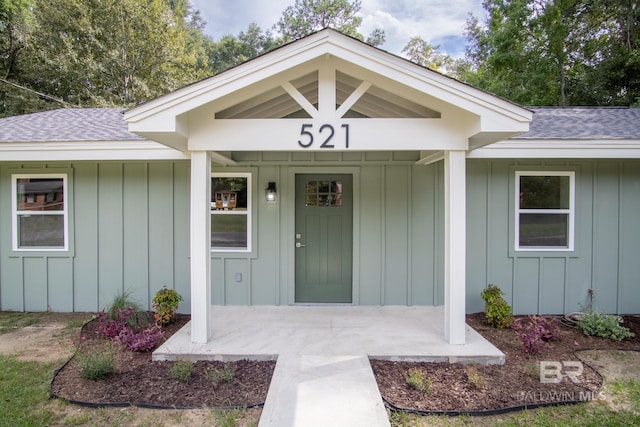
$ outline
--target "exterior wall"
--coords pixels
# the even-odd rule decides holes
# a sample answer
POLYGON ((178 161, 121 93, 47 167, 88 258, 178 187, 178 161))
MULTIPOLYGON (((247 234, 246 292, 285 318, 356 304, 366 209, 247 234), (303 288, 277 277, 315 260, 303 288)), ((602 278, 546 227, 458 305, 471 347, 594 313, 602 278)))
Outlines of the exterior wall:
POLYGON ((480 297, 481 290, 490 282, 499 286, 516 314, 559 314, 579 310, 589 303, 588 288, 595 289, 594 308, 599 311, 624 314, 640 313, 640 228, 637 223, 640 210, 640 160, 559 161, 527 160, 516 161, 495 160, 468 160, 467 181, 467 312, 483 311, 484 304, 480 297), (574 252, 514 252, 515 170, 576 170, 576 246, 574 252))
MULTIPOLYGON (((105 307, 119 292, 128 291, 144 307, 150 308, 151 298, 163 284, 174 288, 185 297, 180 311, 190 311, 189 256, 189 161, 152 161, 146 162, 2 163, 0 171, 0 310, 96 311, 105 307), (10 174, 53 169, 69 170, 70 253, 12 252, 10 174)), ((640 160, 563 161, 467 160, 467 313, 484 310, 480 292, 489 282, 500 286, 516 313, 557 314, 576 310, 589 303, 587 289, 595 288, 595 309, 608 312, 640 313, 640 228, 636 226, 640 204, 640 160), (576 170, 576 250, 572 252, 514 252, 514 175, 518 168, 533 170, 576 170)), ((416 153, 236 153, 239 166, 212 170, 252 172, 253 202, 253 252, 248 254, 212 253, 212 304, 286 305, 293 301, 293 239, 292 174, 300 172, 321 173, 343 170, 354 172, 354 200, 358 207, 354 221, 354 303, 364 305, 443 305, 443 162, 426 166, 415 165, 416 153), (269 181, 277 182, 279 199, 276 204, 267 204, 263 195, 269 181), (242 279, 236 282, 236 273, 241 273, 242 279)))
POLYGON ((173 162, 123 162, 31 163, 5 163, 0 165, 0 309, 23 311, 97 311, 107 306, 117 294, 126 290, 142 306, 150 309, 153 296, 163 285, 174 288, 184 296, 185 300, 180 306, 180 311, 188 312, 190 306, 189 291, 189 161, 173 162), (46 252, 12 252, 11 247, 11 206, 10 179, 12 173, 44 172, 48 169, 65 169, 69 174, 69 221, 70 251, 66 253, 46 252))
POLYGON ((443 254, 443 167, 441 163, 426 166, 416 165, 417 153, 374 152, 370 153, 299 153, 270 152, 259 153, 235 153, 234 157, 239 163, 238 167, 213 168, 213 172, 253 172, 254 216, 254 250, 251 254, 214 253, 212 261, 212 303, 218 304, 286 305, 294 302, 292 267, 294 257, 292 232, 293 226, 292 183, 288 178, 294 173, 349 173, 355 170, 354 179, 354 201, 359 207, 354 213, 354 235, 360 236, 354 244, 354 303, 362 305, 440 305, 444 303, 443 254), (276 205, 266 203, 263 192, 269 181, 277 182, 278 200, 276 205), (236 282, 237 273, 241 273, 242 281, 236 282))

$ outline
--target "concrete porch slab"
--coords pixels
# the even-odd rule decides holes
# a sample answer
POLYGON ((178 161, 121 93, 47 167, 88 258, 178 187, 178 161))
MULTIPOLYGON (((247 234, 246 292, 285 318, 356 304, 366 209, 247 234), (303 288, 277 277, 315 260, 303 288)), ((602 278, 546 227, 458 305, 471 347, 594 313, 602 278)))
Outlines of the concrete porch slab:
POLYGON ((174 360, 187 357, 192 360, 236 360, 246 358, 256 360, 274 360, 280 355, 290 354, 305 355, 342 356, 364 355, 377 359, 417 361, 443 361, 488 364, 504 364, 504 354, 470 327, 466 325, 466 345, 449 345, 444 338, 444 307, 368 306, 213 306, 211 312, 212 337, 207 344, 192 344, 190 337, 190 325, 185 326, 153 353, 153 360, 174 360))
POLYGON ((415 361, 440 361, 497 364, 503 364, 505 355, 470 327, 466 326, 466 345, 449 345, 444 338, 444 307, 354 306, 213 306, 211 312, 212 337, 207 344, 191 344, 190 325, 186 325, 153 353, 153 360, 174 360, 178 359, 231 361, 240 359, 277 360, 274 373, 259 423, 259 427, 293 426, 297 427, 334 426, 390 427, 390 423, 368 358, 415 361))

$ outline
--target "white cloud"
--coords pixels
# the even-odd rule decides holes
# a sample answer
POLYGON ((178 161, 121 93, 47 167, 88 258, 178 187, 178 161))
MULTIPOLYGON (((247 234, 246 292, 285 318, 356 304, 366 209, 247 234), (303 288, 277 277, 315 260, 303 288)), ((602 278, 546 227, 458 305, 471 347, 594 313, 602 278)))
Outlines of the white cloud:
MULTIPOLYGON (((464 24, 470 12, 482 16, 481 0, 362 0, 361 14, 364 19, 359 31, 367 37, 375 27, 385 29, 387 42, 381 47, 391 53, 400 54, 403 47, 411 37, 418 35, 433 44, 441 44, 442 49, 455 56, 460 54, 464 47, 464 24)), ((207 24, 205 31, 216 40, 226 34, 236 34, 247 29, 250 23, 255 22, 264 30, 271 29, 287 6, 294 4, 295 0, 191 0, 194 7, 200 10, 207 24)))

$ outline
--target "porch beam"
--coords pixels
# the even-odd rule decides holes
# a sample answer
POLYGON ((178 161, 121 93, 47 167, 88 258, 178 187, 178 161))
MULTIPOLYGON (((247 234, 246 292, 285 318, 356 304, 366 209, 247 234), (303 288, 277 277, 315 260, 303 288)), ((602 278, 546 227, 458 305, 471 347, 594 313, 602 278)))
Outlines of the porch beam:
POLYGON ((210 229, 211 159, 210 153, 206 151, 194 151, 191 155, 190 218, 190 247, 191 307, 191 343, 207 343, 211 333, 210 317, 211 305, 211 262, 210 253, 211 247, 210 238, 211 234, 210 229))
POLYGON ((466 257, 466 152, 461 150, 445 151, 444 155, 445 219, 445 269, 444 273, 445 285, 445 339, 451 344, 465 344, 465 315, 466 257))
POLYGON ((312 151, 317 150, 328 151, 405 150, 428 151, 451 150, 468 150, 467 137, 464 126, 458 126, 453 119, 422 118, 343 119, 326 121, 309 119, 218 119, 207 122, 193 131, 189 139, 189 150, 198 151, 253 151, 259 148, 262 151, 312 151), (347 142, 347 129, 348 125, 348 145, 347 142))

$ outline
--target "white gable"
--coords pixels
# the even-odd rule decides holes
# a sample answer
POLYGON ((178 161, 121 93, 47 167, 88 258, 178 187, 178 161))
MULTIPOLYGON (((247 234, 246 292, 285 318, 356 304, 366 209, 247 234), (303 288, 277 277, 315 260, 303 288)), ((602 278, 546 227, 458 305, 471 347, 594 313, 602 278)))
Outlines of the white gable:
POLYGON ((131 109, 125 115, 130 131, 181 150, 235 151, 246 150, 319 150, 329 147, 338 150, 420 150, 428 153, 443 150, 468 150, 504 139, 527 131, 533 114, 524 108, 370 46, 332 30, 323 30, 217 75, 131 109))

